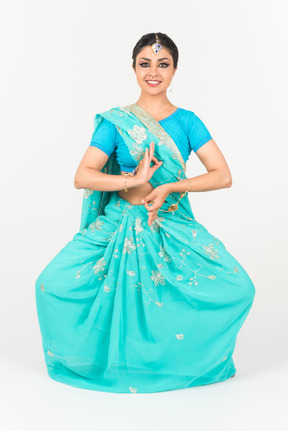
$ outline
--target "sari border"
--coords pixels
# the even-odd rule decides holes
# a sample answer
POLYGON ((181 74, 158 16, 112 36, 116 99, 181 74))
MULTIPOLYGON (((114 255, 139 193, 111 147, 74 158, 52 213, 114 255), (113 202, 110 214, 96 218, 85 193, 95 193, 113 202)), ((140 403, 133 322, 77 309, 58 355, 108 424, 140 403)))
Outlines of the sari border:
POLYGON ((186 173, 186 164, 178 147, 174 141, 171 137, 154 117, 145 110, 136 104, 131 104, 122 108, 131 112, 146 126, 148 130, 160 139, 170 150, 173 154, 173 158, 177 158, 181 165, 183 169, 184 173, 186 173))

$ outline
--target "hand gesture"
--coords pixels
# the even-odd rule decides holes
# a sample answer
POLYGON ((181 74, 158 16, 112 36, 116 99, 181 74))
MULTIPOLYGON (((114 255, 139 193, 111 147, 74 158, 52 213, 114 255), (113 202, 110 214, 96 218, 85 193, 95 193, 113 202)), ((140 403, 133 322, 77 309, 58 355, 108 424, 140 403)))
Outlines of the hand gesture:
POLYGON ((149 211, 148 214, 149 215, 148 220, 148 225, 150 226, 157 217, 157 213, 159 208, 164 204, 165 200, 169 193, 169 192, 165 184, 164 184, 155 188, 147 195, 140 202, 144 204, 146 209, 149 211), (152 205, 149 205, 149 202, 152 202, 152 205))
POLYGON ((153 140, 150 144, 149 150, 146 146, 144 156, 139 162, 137 171, 135 175, 139 180, 141 184, 143 184, 150 180, 154 173, 163 163, 162 161, 158 161, 158 160, 154 155, 155 142, 154 144, 153 140), (155 161, 154 162, 153 166, 150 167, 150 165, 151 161, 155 161))

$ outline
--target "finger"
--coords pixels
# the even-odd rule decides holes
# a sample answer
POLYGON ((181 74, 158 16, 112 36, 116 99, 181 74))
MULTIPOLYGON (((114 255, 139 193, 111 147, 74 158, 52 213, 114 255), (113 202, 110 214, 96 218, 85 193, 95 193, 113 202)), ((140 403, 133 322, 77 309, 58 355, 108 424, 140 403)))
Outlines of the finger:
POLYGON ((159 208, 159 204, 158 206, 157 202, 153 202, 152 205, 148 205, 148 202, 145 204, 146 210, 147 208, 149 212, 153 211, 152 212, 159 208))
POLYGON ((156 163, 152 166, 150 167, 154 169, 154 171, 161 167, 163 163, 163 161, 158 161, 160 162, 156 163))
POLYGON ((151 198, 150 194, 146 195, 140 202, 145 204, 149 203, 147 202, 152 199, 152 196, 151 198))
POLYGON ((149 153, 151 161, 153 156, 154 152, 154 149, 155 145, 153 141, 150 143, 149 153))
POLYGON ((147 197, 146 199, 145 197, 147 208, 149 208, 149 211, 153 211, 155 209, 153 208, 152 208, 154 204, 154 199, 151 197, 147 197))
POLYGON ((153 207, 153 206, 150 201, 150 204, 149 201, 146 201, 144 204, 144 205, 148 212, 147 213, 147 214, 151 213, 156 209, 151 207, 153 207))
POLYGON ((160 161, 153 155, 151 159, 152 160, 154 161, 154 165, 150 168, 154 168, 154 170, 155 170, 160 167, 163 163, 163 161, 160 161))
POLYGON ((149 167, 150 165, 151 157, 150 153, 150 149, 146 147, 147 151, 147 161, 149 167))
MULTIPOLYGON (((146 166, 149 160, 149 152, 146 146, 143 160, 144 164, 144 166, 146 166)), ((149 163, 150 165, 150 162, 149 163)))
POLYGON ((152 214, 148 213, 148 225, 150 226, 152 223, 151 215, 152 214))
POLYGON ((144 205, 148 212, 146 213, 149 214, 151 213, 151 204, 150 206, 148 202, 147 201, 144 205))
POLYGON ((149 216, 150 221, 152 222, 158 217, 155 217, 155 211, 154 211, 150 213, 149 216))
POLYGON ((153 155, 152 159, 157 165, 159 163, 158 159, 153 155))
POLYGON ((148 202, 153 203, 154 200, 153 195, 153 191, 152 191, 141 200, 141 203, 145 203, 148 204, 148 202))
POLYGON ((158 210, 154 211, 152 217, 152 221, 155 221, 157 218, 157 211, 158 210))

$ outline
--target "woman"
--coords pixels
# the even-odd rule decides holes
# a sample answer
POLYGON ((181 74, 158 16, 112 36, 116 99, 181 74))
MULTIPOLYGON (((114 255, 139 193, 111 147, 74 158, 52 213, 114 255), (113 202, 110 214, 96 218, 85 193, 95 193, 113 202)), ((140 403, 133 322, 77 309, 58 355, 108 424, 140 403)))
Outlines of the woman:
POLYGON ((92 139, 75 175, 75 187, 84 191, 80 230, 41 272, 36 281, 36 303, 47 370, 52 379, 77 387, 109 392, 134 393, 156 392, 219 382, 234 376, 236 370, 232 357, 238 333, 246 318, 253 303, 255 288, 247 272, 226 249, 223 243, 195 219, 188 198, 188 192, 213 190, 231 186, 231 174, 223 156, 204 124, 193 112, 173 105, 165 95, 177 68, 178 49, 166 34, 152 33, 142 37, 133 50, 133 66, 141 92, 138 102, 124 107, 116 107, 95 116, 92 139), (193 178, 187 178, 185 163, 193 149, 209 172, 193 178))

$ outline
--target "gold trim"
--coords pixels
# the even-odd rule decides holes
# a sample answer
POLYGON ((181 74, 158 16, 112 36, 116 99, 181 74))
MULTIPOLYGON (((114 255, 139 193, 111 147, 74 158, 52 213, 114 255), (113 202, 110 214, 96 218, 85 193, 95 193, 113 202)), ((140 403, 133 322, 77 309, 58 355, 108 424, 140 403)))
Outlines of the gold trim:
POLYGON ((131 104, 124 107, 126 109, 130 111, 137 116, 140 120, 148 129, 152 133, 156 136, 170 149, 173 154, 173 158, 178 160, 182 167, 184 172, 186 173, 186 164, 178 147, 174 141, 171 137, 154 117, 149 113, 138 105, 136 104, 131 104))

